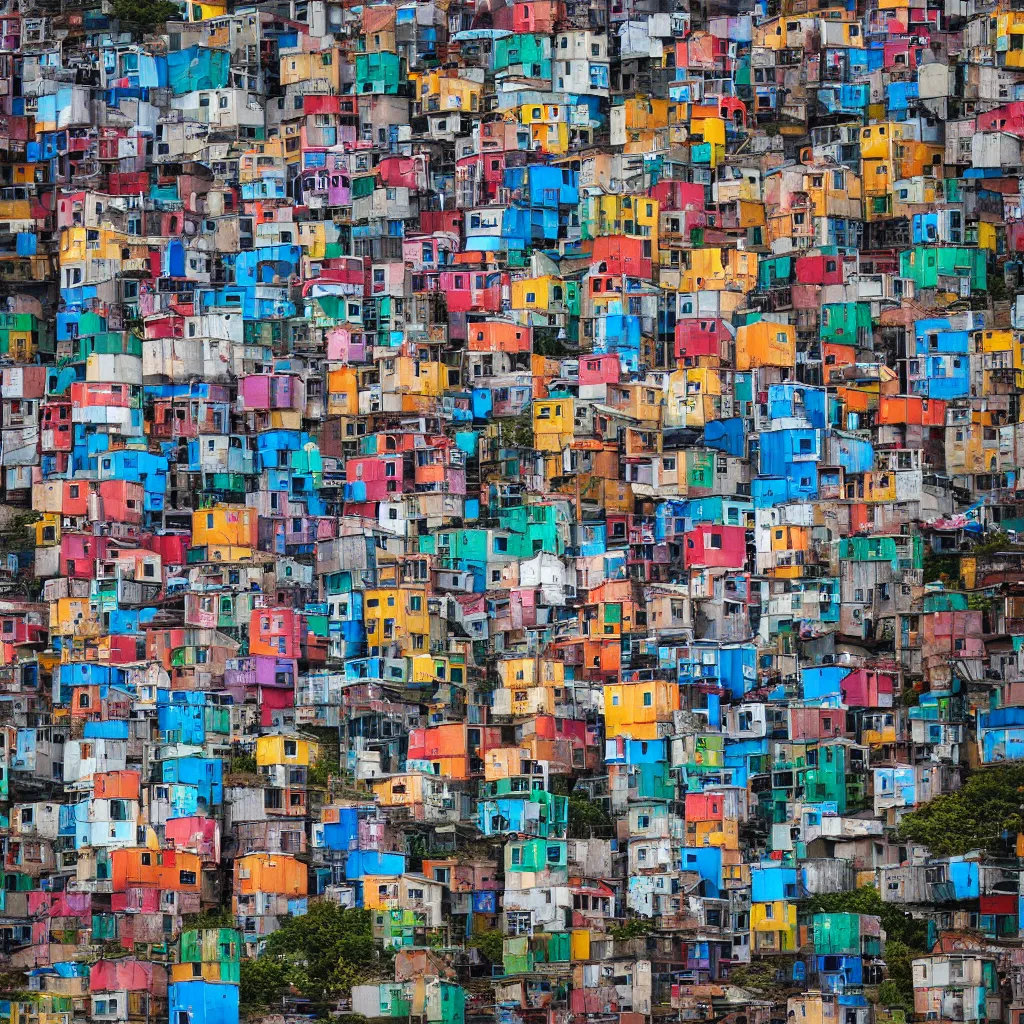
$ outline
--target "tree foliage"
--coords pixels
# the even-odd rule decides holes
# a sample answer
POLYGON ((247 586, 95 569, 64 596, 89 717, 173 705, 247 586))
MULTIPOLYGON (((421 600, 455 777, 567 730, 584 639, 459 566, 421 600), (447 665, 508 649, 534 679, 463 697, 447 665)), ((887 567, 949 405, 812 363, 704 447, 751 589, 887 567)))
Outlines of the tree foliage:
POLYGON ((568 837, 582 839, 594 837, 606 837, 612 833, 613 823, 611 819, 601 806, 581 794, 574 793, 569 796, 568 811, 568 837))
POLYGON ((904 999, 904 994, 892 980, 887 980, 879 987, 877 1003, 887 1008, 906 1008, 913 1003, 904 999))
POLYGON ((264 955, 254 959, 243 959, 240 966, 240 1000, 243 1005, 268 1007, 278 1005, 283 994, 290 985, 294 966, 288 959, 264 955))
POLYGON ((932 854, 939 856, 961 855, 977 849, 1005 849, 1006 837, 1013 838, 1024 829, 1024 762, 1008 762, 982 768, 972 772, 962 787, 954 793, 940 795, 902 818, 899 827, 900 838, 927 846, 932 854))
POLYGON ((233 773, 244 773, 257 774, 258 768, 255 756, 251 754, 236 754, 231 757, 229 764, 229 770, 233 773))
POLYGON ((943 581, 958 587, 961 577, 961 560, 958 554, 939 554, 931 553, 925 556, 923 566, 923 582, 943 581))
POLYGON ((158 25, 178 16, 181 10, 179 4, 164 0, 112 0, 111 16, 126 26, 143 31, 151 31, 158 25))
POLYGON ((199 930, 219 928, 235 928, 237 924, 229 906, 221 906, 204 910, 197 914, 184 917, 184 926, 186 930, 195 929, 199 930))
POLYGON ((276 1004, 285 990, 291 988, 310 1001, 321 1014, 331 1002, 348 993, 352 985, 386 975, 390 966, 391 954, 376 945, 373 938, 371 913, 367 910, 342 908, 327 900, 310 901, 306 915, 287 918, 278 930, 268 937, 264 954, 256 959, 243 962, 240 980, 241 984, 240 999, 243 1004, 253 1006, 270 1006, 276 1004))
POLYGON ((528 412, 518 416, 501 420, 500 431, 501 443, 503 447, 533 449, 534 444, 534 435, 532 413, 528 412))
POLYGON ((650 919, 634 917, 628 919, 620 926, 613 926, 609 928, 609 933, 614 940, 626 940, 648 936, 655 926, 650 919))
MULTIPOLYGON (((888 977, 886 984, 890 987, 886 991, 887 1005, 913 1006, 914 996, 912 974, 912 962, 915 956, 921 954, 922 950, 914 950, 901 941, 887 940, 884 955, 888 977), (897 998, 892 1002, 894 992, 897 998)), ((883 995, 880 991, 880 1002, 883 995)))
POLYGON ((994 530, 985 534, 984 539, 976 543, 971 553, 975 555, 989 555, 1010 550, 1016 550, 1019 546, 1010 540, 1009 536, 1004 531, 994 530))
POLYGON ((547 358, 558 359, 564 359, 570 355, 570 348, 563 338, 558 337, 558 328, 542 327, 535 327, 533 335, 533 353, 547 358))
POLYGON ((500 931, 493 930, 474 934, 469 938, 467 945, 478 950, 483 957, 493 964, 500 964, 503 959, 504 936, 500 931))
POLYGON ((41 993, 25 989, 26 979, 24 971, 0 969, 0 993, 5 1000, 21 1003, 38 1003, 41 999, 41 993))
POLYGON ((791 983, 794 957, 781 956, 754 960, 746 964, 741 964, 730 969, 728 977, 730 983, 752 991, 766 998, 777 999, 785 999, 787 991, 792 987, 791 983))
POLYGON ((308 773, 308 785, 322 788, 326 788, 331 777, 336 777, 340 775, 340 765, 338 761, 325 754, 321 753, 310 767, 308 773))

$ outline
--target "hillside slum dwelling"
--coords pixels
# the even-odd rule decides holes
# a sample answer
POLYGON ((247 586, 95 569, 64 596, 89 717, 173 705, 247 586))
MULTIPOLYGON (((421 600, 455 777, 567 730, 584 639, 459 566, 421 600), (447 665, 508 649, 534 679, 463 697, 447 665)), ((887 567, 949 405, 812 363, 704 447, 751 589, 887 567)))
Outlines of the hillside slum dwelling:
POLYGON ((1024 1, 997 0, 0 0, 0 1024, 357 1024, 1024 1024, 1024 1))

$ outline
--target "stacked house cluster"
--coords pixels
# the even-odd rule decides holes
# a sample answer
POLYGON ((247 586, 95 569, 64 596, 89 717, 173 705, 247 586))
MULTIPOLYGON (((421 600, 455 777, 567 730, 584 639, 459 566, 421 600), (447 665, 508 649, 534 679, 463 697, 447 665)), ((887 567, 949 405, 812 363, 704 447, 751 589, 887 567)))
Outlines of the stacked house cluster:
POLYGON ((340 1013, 434 1024, 855 1024, 1024 1022, 1024 849, 1013 814, 971 834, 921 830, 922 815, 980 781, 1023 803, 1024 673, 1024 5, 980 0, 268 0, 234 7, 206 0, 4 0, 0 23, 0 1015, 4 1024, 217 1024, 340 1013), (280 930, 329 907, 383 951, 386 972, 351 971, 324 1009, 293 979, 269 995, 246 986, 280 930))

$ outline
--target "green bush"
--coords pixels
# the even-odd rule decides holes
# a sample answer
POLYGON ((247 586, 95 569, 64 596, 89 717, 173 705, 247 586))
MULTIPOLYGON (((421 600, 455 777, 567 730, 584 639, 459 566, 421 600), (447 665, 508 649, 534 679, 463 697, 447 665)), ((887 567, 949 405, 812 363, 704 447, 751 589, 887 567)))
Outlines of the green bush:
POLYGON ((602 807, 583 795, 574 793, 570 795, 568 807, 568 837, 575 838, 607 837, 612 834, 613 822, 602 807))
POLYGON ((898 986, 892 980, 887 980, 879 987, 878 996, 878 1003, 887 1008, 906 1008, 906 1004, 898 986))
POLYGON ((609 933, 614 940, 625 940, 647 936, 653 928, 653 921, 641 918, 630 918, 622 926, 613 926, 609 928, 609 933))
POLYGON ((389 974, 393 953, 380 948, 373 939, 371 911, 360 909, 345 909, 325 899, 309 902, 307 914, 284 919, 279 929, 268 937, 264 954, 256 959, 243 961, 240 979, 240 1002, 248 1006, 273 1006, 289 986, 310 1000, 315 1010, 325 1012, 330 1003, 349 992, 353 985, 389 974))
POLYGON ((504 937, 502 933, 496 930, 473 934, 466 943, 469 947, 477 949, 483 957, 493 964, 501 964, 503 959, 503 951, 504 937))
POLYGON ((1005 850, 1004 831, 1012 840, 1024 827, 1024 762, 1008 762, 984 767, 972 772, 962 787, 954 793, 940 795, 902 818, 898 830, 900 838, 927 846, 931 853, 938 856, 958 856, 977 849, 1005 850))
POLYGON ((179 4, 164 0, 113 0, 111 15, 123 25, 143 31, 152 31, 157 25, 179 16, 181 11, 179 4))

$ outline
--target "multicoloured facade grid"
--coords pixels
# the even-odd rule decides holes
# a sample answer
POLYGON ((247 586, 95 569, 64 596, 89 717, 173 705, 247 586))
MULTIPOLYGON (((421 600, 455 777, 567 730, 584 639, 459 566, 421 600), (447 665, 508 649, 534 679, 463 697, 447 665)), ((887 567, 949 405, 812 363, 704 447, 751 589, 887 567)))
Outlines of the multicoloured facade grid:
POLYGON ((305 1020, 477 1024, 1024 1024, 1024 0, 260 0, 0 0, 0 1024, 289 1024, 305 1020))

